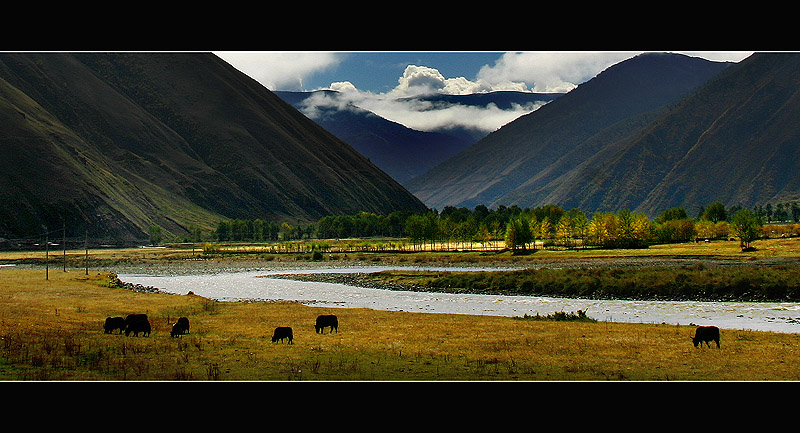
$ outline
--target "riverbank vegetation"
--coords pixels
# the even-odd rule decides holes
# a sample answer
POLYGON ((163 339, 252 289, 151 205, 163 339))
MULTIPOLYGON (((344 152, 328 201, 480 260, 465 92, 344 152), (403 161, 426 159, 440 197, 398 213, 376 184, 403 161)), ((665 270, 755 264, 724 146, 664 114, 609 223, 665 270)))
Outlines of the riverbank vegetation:
POLYGON ((800 302, 800 267, 790 266, 761 267, 755 266, 708 268, 699 263, 690 266, 607 267, 577 268, 547 268, 510 271, 476 272, 386 271, 366 275, 361 278, 382 282, 388 286, 402 287, 408 290, 426 290, 440 292, 562 297, 567 298, 698 301, 800 302))
POLYGON ((330 309, 278 302, 216 302, 199 296, 136 292, 112 286, 108 272, 68 268, 51 272, 49 280, 43 280, 41 268, 0 267, 0 379, 39 381, 256 381, 332 380, 354 381, 530 381, 756 381, 800 380, 799 335, 741 330, 722 330, 722 349, 695 348, 690 340, 694 327, 669 324, 633 324, 377 311, 365 309, 330 309), (146 312, 154 329, 148 337, 102 333, 105 317, 146 312), (317 314, 338 314, 339 333, 317 334, 312 325, 317 314), (270 336, 276 326, 291 326, 294 330, 294 344, 271 343, 270 336), (190 333, 174 338, 169 336, 170 324, 183 315, 190 318, 190 333))
POLYGON ((395 212, 388 215, 378 215, 366 212, 350 215, 327 216, 312 224, 280 224, 241 220, 221 221, 216 231, 205 236, 198 234, 192 241, 205 240, 208 252, 218 252, 218 243, 250 241, 283 241, 272 245, 286 252, 304 243, 321 252, 331 252, 332 240, 350 239, 349 250, 365 246, 370 238, 397 239, 380 245, 370 244, 372 248, 396 251, 453 250, 487 250, 507 248, 517 253, 556 248, 574 249, 597 248, 645 248, 651 245, 736 238, 744 250, 755 240, 780 236, 796 236, 800 233, 799 208, 781 204, 774 212, 771 206, 750 209, 735 207, 727 209, 720 202, 701 209, 697 217, 691 219, 683 208, 668 209, 655 219, 625 209, 615 212, 596 212, 590 217, 579 209, 566 210, 554 205, 526 208, 500 206, 490 209, 482 205, 471 209, 448 206, 440 212, 433 210, 426 213, 395 212))

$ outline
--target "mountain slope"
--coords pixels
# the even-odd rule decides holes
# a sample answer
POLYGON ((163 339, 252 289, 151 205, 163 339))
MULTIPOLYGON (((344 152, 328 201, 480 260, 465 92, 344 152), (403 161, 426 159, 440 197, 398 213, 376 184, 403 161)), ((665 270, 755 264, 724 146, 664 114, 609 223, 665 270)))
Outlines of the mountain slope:
POLYGON ((517 204, 524 206, 541 205, 540 196, 526 197, 515 196, 514 191, 521 186, 533 191, 570 171, 602 149, 608 141, 633 134, 654 119, 656 111, 677 100, 729 65, 675 54, 644 54, 610 67, 596 77, 541 108, 506 125, 427 173, 406 183, 407 188, 430 207, 441 208, 447 205, 472 207, 476 205, 517 204))
POLYGON ((596 160, 575 174, 574 185, 586 185, 582 188, 555 190, 550 199, 564 201, 569 198, 588 206, 598 206, 610 210, 624 206, 655 216, 666 208, 681 206, 689 210, 717 201, 729 205, 752 206, 756 204, 790 201, 800 199, 800 128, 796 121, 800 115, 800 54, 767 53, 754 55, 731 67, 691 94, 640 134, 621 143, 616 153, 596 160))
MULTIPOLYGON (((396 180, 401 183, 419 175, 477 141, 469 138, 462 138, 440 133, 417 131, 350 104, 342 108, 337 105, 324 105, 314 106, 312 119, 326 130, 346 142, 396 180)), ((297 92, 275 91, 277 95, 301 111, 307 110, 306 103, 320 93, 336 93, 328 91, 308 92, 297 92)))
MULTIPOLYGON (((426 131, 418 131, 381 117, 352 103, 345 102, 338 92, 330 91, 300 92, 276 91, 277 95, 308 116, 325 129, 349 144, 402 184, 409 180, 422 174, 483 138, 487 133, 479 129, 450 125, 445 129, 426 131)), ((395 102, 416 107, 434 117, 445 110, 459 108, 476 108, 487 109, 490 105, 502 110, 510 111, 519 106, 535 107, 555 99, 562 94, 539 94, 523 92, 492 92, 483 94, 461 95, 423 95, 399 99, 395 102)))
POLYGON ((4 204, 22 200, 26 205, 3 211, 0 236, 31 236, 64 224, 73 235, 89 231, 91 236, 142 238, 148 226, 155 223, 172 231, 186 230, 190 225, 212 226, 220 218, 247 218, 308 220, 331 214, 365 211, 387 213, 397 210, 426 209, 414 196, 348 145, 327 132, 260 85, 212 54, 184 53, 82 53, 0 54, 1 116, 3 128, 4 177, 0 178, 0 199, 4 204))

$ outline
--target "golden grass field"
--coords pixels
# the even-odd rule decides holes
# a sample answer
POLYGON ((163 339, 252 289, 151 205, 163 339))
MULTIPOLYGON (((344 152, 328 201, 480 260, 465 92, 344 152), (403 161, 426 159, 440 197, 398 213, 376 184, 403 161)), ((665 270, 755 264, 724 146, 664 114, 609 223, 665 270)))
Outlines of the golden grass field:
MULTIPOLYGON (((143 293, 110 286, 107 265, 117 260, 168 261, 191 254, 184 249, 140 250, 91 251, 92 259, 104 261, 104 267, 90 268, 88 274, 75 262, 65 273, 54 254, 45 280, 45 268, 37 266, 0 267, 0 379, 8 381, 217 381, 608 381, 792 381, 800 379, 800 335, 750 331, 722 330, 722 348, 695 348, 690 340, 694 328, 674 325, 532 321, 515 318, 318 308, 292 303, 253 303, 216 302, 198 296, 143 293), (154 330, 149 337, 103 334, 102 324, 107 316, 124 316, 130 313, 147 313, 154 330), (317 314, 339 315, 339 333, 316 334, 313 325, 317 314), (271 343, 272 330, 279 325, 294 328, 294 344, 271 343), (169 337, 170 325, 181 315, 190 318, 190 333, 176 338, 169 337)), ((634 254, 729 257, 733 260, 760 260, 772 257, 796 257, 796 241, 764 241, 753 255, 745 257, 727 242, 653 248, 634 254)), ((0 253, 0 260, 10 263, 39 253, 0 253)), ((523 260, 548 260, 576 252, 552 252, 523 260)), ((424 256, 405 256, 395 260, 421 260, 424 256)), ((69 251, 77 262, 84 252, 69 251)))

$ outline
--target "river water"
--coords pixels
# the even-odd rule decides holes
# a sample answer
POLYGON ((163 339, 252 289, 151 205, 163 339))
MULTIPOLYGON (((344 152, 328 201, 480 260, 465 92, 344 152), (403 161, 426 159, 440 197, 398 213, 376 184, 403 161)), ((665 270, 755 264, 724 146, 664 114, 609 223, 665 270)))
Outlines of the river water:
MULTIPOLYGON (((306 282, 269 277, 287 273, 287 269, 271 270, 257 270, 180 275, 147 273, 122 273, 117 276, 124 282, 154 287, 168 293, 186 294, 190 291, 200 296, 222 301, 295 301, 306 305, 336 308, 368 308, 377 310, 506 316, 545 315, 560 311, 571 313, 581 310, 594 319, 615 322, 713 325, 726 329, 738 329, 795 333, 800 333, 800 303, 700 302, 601 300, 554 298, 550 297, 431 293, 367 288, 335 283, 306 282)), ((303 269, 292 270, 291 273, 348 272, 374 272, 399 269, 414 270, 477 270, 473 268, 354 267, 350 268, 303 269)))

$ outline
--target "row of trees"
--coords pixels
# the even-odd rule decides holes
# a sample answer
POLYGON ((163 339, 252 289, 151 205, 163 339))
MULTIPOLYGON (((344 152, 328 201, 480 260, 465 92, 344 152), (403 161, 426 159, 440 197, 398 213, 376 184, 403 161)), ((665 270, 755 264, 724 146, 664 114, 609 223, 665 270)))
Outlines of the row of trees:
MULTIPOLYGON (((299 224, 294 226, 285 221, 280 225, 274 222, 257 219, 253 220, 235 219, 231 220, 220 221, 214 234, 216 241, 267 241, 290 240, 309 238, 313 236, 314 230, 314 224, 309 224, 304 226, 299 224)), ((195 237, 201 237, 198 233, 195 237)), ((196 239, 197 242, 203 239, 196 239)))
POLYGON ((683 208, 668 209, 653 221, 643 214, 624 210, 616 212, 596 212, 590 218, 580 209, 565 210, 554 205, 523 209, 516 206, 500 206, 492 210, 481 204, 471 210, 464 207, 445 207, 440 213, 434 210, 424 213, 396 212, 386 215, 363 212, 351 215, 326 216, 314 224, 292 226, 288 223, 279 224, 258 220, 232 220, 220 222, 214 235, 216 241, 263 241, 383 237, 408 238, 413 245, 420 248, 445 242, 465 248, 501 241, 511 250, 526 250, 556 246, 571 248, 595 247, 612 248, 636 248, 658 243, 684 242, 698 239, 722 239, 734 236, 741 240, 744 248, 760 236, 763 220, 756 208, 752 210, 735 207, 727 209, 719 202, 702 208, 697 218, 690 218, 683 208))
MULTIPOLYGON (((756 205, 752 208, 752 213, 764 223, 771 223, 800 222, 800 203, 794 202, 786 202, 774 204, 756 205)), ((722 221, 729 220, 739 211, 743 209, 741 206, 736 205, 726 209, 724 205, 718 201, 706 207, 700 207, 698 212, 697 219, 702 220, 722 221)))
POLYGON ((700 239, 723 239, 733 236, 740 239, 743 248, 749 248, 751 242, 761 237, 762 221, 750 209, 738 209, 730 221, 719 219, 702 219, 698 221, 687 218, 684 209, 676 208, 664 213, 654 221, 649 220, 644 214, 623 210, 616 213, 608 212, 596 212, 589 221, 583 212, 574 210, 566 213, 557 221, 551 221, 547 218, 540 221, 535 215, 527 216, 523 213, 509 223, 505 235, 505 245, 513 250, 531 248, 535 249, 538 241, 545 247, 552 245, 558 245, 570 248, 593 246, 607 248, 636 248, 645 247, 652 244, 682 242, 700 239))

